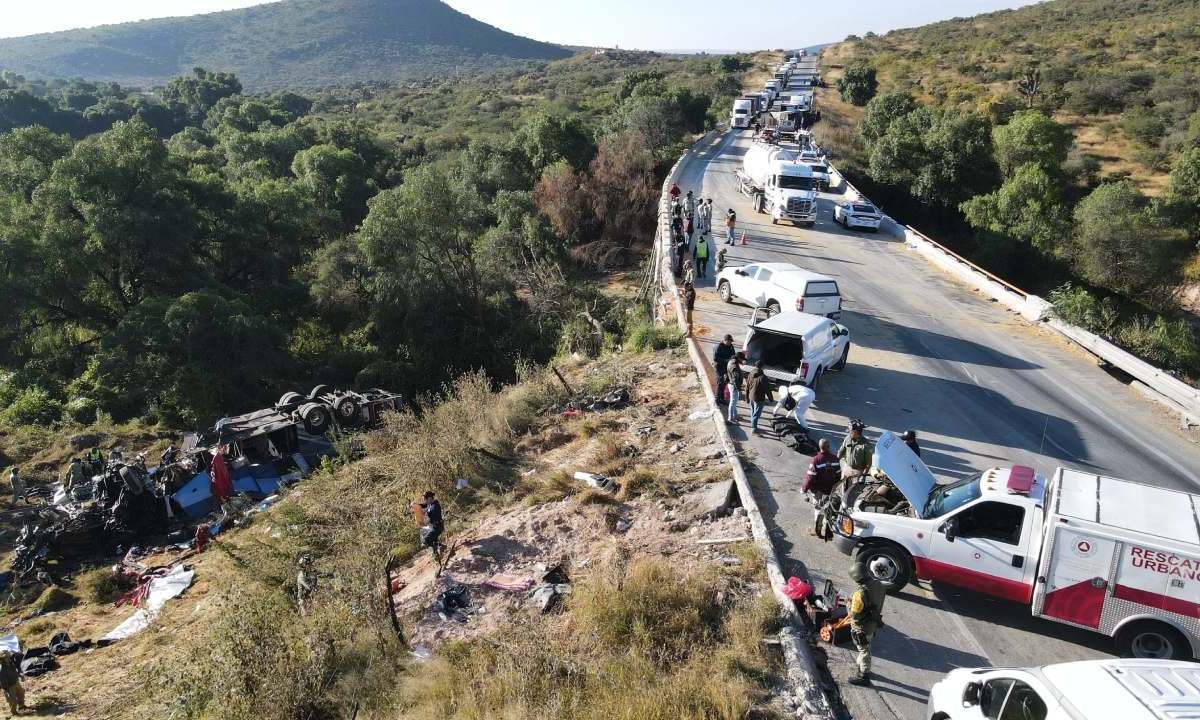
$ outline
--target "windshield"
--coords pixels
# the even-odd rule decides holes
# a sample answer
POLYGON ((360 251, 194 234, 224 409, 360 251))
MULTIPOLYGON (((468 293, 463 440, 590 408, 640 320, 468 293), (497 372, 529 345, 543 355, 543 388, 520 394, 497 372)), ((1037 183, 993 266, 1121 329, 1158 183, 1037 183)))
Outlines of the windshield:
POLYGON ((813 182, 811 177, 802 177, 783 175, 778 176, 778 187, 782 189, 795 190, 813 190, 813 182))
POLYGON ((922 517, 928 518, 939 517, 955 510, 981 496, 980 481, 981 473, 969 478, 948 484, 936 486, 931 493, 922 517))
POLYGON ((875 207, 868 205, 853 205, 853 211, 863 213, 875 213, 875 207))
POLYGON ((741 115, 747 114, 747 109, 745 108, 735 108, 733 113, 741 115))

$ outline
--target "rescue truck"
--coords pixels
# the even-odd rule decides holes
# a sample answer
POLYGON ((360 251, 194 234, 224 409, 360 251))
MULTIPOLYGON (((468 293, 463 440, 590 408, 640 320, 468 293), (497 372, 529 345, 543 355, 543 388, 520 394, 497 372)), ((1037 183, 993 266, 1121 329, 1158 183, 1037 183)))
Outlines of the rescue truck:
POLYGON ((1003 599, 1029 605, 1035 616, 1112 636, 1121 656, 1183 660, 1200 656, 1200 495, 1059 467, 1049 479, 1029 467, 991 468, 975 476, 940 485, 922 461, 893 433, 885 431, 877 443, 871 470, 859 478, 845 481, 825 510, 827 523, 838 546, 894 594, 915 578, 963 587, 1003 599))

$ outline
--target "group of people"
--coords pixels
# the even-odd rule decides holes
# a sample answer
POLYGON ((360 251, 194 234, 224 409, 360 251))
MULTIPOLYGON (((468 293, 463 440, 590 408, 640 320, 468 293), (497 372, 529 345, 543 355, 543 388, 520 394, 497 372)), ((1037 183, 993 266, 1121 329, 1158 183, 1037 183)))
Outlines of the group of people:
MULTIPOLYGON (((687 276, 690 269, 699 278, 707 277, 708 263, 713 254, 711 246, 713 242, 713 198, 697 199, 691 189, 684 194, 677 184, 673 184, 669 192, 671 199, 671 240, 673 271, 676 277, 685 277, 689 283, 695 278, 687 276), (688 259, 692 262, 689 268, 688 259)), ((725 245, 734 245, 736 222, 736 212, 730 207, 725 216, 725 245)), ((718 271, 721 264, 718 258, 718 271)))

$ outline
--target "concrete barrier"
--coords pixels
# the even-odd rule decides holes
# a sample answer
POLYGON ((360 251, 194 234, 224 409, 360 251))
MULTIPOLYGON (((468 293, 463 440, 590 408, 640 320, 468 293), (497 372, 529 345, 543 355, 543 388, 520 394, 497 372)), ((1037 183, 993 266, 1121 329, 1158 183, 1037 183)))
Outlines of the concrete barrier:
MULTIPOLYGON (((708 375, 704 358, 696 338, 688 337, 686 341, 687 349, 710 410, 715 432, 733 474, 733 482, 751 525, 753 540, 763 557, 773 594, 788 622, 779 637, 784 654, 789 682, 794 690, 797 709, 796 717, 805 720, 834 720, 833 707, 823 688, 820 671, 811 651, 806 624, 802 623, 793 601, 782 592, 786 582, 780 560, 740 458, 738 450, 726 427, 722 410, 716 399, 712 379, 708 375)), ((673 315, 680 329, 687 331, 681 296, 670 269, 669 244, 663 240, 670 238, 669 189, 677 180, 684 163, 698 150, 714 143, 723 133, 719 129, 710 132, 695 143, 673 166, 663 184, 659 212, 659 221, 654 250, 659 280, 663 289, 662 301, 674 307, 674 313, 662 307, 659 318, 668 323, 667 317, 673 315)))

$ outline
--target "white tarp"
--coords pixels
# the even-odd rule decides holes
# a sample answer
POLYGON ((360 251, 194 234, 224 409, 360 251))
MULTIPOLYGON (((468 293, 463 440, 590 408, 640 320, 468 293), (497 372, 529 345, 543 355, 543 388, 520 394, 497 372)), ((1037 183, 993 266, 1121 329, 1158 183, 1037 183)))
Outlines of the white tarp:
POLYGON ((154 619, 167 601, 182 594, 192 583, 195 571, 185 569, 181 564, 172 569, 167 575, 151 580, 146 596, 140 608, 119 625, 103 637, 102 640, 113 641, 127 638, 145 629, 154 619))
POLYGON ((0 652, 7 652, 20 655, 22 653, 20 641, 16 634, 7 634, 9 635, 0 636, 0 652))

